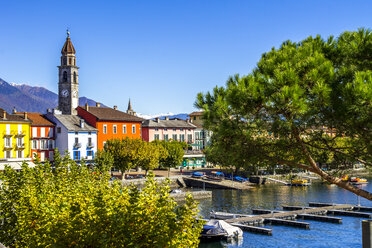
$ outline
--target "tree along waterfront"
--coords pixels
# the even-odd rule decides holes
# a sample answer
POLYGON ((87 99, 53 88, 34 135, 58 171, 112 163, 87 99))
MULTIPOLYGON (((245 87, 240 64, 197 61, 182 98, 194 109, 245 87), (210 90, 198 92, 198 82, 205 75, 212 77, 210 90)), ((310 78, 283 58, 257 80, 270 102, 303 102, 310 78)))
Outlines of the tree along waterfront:
POLYGON ((371 30, 361 29, 353 32, 344 32, 337 39, 332 36, 325 40, 320 37, 310 37, 300 42, 285 41, 280 47, 263 54, 255 69, 249 75, 241 77, 237 75, 228 80, 225 87, 216 87, 210 92, 198 94, 195 106, 204 110, 204 128, 213 131, 211 148, 207 150, 207 160, 226 166, 240 167, 288 165, 316 173, 329 182, 337 185, 367 199, 372 200, 372 194, 366 190, 358 188, 321 169, 322 163, 332 167, 346 167, 356 163, 361 163, 368 167, 372 165, 372 35, 371 30))

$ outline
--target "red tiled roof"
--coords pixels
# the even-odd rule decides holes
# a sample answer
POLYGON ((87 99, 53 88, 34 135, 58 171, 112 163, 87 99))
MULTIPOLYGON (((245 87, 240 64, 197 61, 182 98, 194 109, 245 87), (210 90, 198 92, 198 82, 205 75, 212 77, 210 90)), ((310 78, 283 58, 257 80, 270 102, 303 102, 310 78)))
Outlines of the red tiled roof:
POLYGON ((4 109, 0 108, 0 121, 4 121, 5 122, 9 121, 14 122, 32 122, 32 121, 28 119, 26 120, 25 121, 24 117, 19 115, 6 113, 6 117, 4 120, 4 109))
POLYGON ((128 114, 124 112, 107 107, 88 107, 88 111, 86 109, 84 106, 78 106, 81 108, 93 115, 99 120, 116 121, 128 121, 141 122, 145 120, 145 119, 135 116, 128 114))
MULTIPOLYGON (((28 119, 29 119, 33 122, 32 125, 41 125, 50 126, 54 126, 55 124, 50 121, 47 119, 46 119, 44 115, 40 113, 28 113, 28 119)), ((18 115, 24 115, 24 113, 20 112, 15 113, 18 115)))

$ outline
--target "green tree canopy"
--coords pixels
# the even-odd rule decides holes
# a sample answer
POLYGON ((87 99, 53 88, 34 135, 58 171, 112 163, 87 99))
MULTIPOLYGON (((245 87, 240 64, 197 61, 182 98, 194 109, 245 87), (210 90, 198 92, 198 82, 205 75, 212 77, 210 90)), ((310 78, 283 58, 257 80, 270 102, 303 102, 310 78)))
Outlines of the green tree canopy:
MULTIPOLYGON (((175 140, 167 141, 164 140, 160 141, 156 140, 156 141, 151 142, 158 145, 164 148, 166 152, 166 156, 163 156, 160 160, 160 166, 166 168, 168 168, 168 172, 170 168, 175 167, 181 164, 183 160, 183 158, 185 151, 186 146, 187 148, 187 143, 183 142, 173 141, 175 140)), ((169 172, 168 174, 169 177, 169 172)))
POLYGON ((67 157, 62 159, 56 154, 56 167, 54 171, 48 163, 31 168, 24 164, 20 173, 8 167, 0 175, 2 182, 0 189, 0 216, 2 220, 0 231, 0 241, 8 247, 186 247, 198 247, 201 223, 196 222, 197 206, 189 195, 184 204, 178 205, 170 196, 168 182, 159 183, 155 181, 153 177, 149 177, 144 188, 140 190, 134 187, 122 187, 120 181, 109 183, 109 175, 105 173, 97 173, 83 165, 79 166, 67 157))
POLYGON ((247 165, 259 162, 269 165, 283 164, 298 167, 316 173, 328 181, 368 199, 372 201, 372 194, 341 181, 320 169, 318 162, 338 164, 347 161, 351 163, 361 162, 368 166, 372 163, 371 152, 372 128, 372 59, 372 36, 370 31, 362 29, 356 32, 345 32, 336 39, 332 37, 324 41, 320 36, 308 38, 298 43, 286 41, 278 48, 263 54, 255 69, 249 75, 241 77, 237 75, 229 79, 225 87, 215 87, 212 92, 198 94, 195 105, 204 110, 204 126, 213 132, 212 148, 216 148, 215 155, 219 152, 237 154, 240 158, 233 163, 247 165))

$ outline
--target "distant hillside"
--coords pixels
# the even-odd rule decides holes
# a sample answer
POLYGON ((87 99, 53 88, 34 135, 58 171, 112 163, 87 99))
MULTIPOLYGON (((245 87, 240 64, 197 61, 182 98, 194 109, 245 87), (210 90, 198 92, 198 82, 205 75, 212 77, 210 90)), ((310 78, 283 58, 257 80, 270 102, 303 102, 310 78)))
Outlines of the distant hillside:
MULTIPOLYGON (((26 84, 20 84, 8 83, 0 78, 0 108, 4 108, 7 112, 11 112, 15 107, 18 112, 34 112, 45 113, 48 108, 56 108, 58 104, 58 95, 55 93, 47 89, 42 87, 30 86, 26 84)), ((79 105, 85 105, 86 102, 91 106, 95 106, 97 101, 84 97, 79 97, 79 105)), ((106 105, 101 104, 102 107, 106 105)))

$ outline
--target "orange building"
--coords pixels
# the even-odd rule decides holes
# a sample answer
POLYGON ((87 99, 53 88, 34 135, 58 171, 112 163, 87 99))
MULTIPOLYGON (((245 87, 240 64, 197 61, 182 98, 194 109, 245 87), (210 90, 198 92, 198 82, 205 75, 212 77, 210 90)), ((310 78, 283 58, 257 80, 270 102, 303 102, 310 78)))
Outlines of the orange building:
POLYGON ((113 108, 105 107, 101 107, 98 102, 95 108, 87 105, 83 106, 79 106, 77 109, 78 115, 82 117, 88 123, 94 127, 98 129, 97 138, 97 148, 102 150, 107 140, 112 139, 123 139, 127 137, 132 138, 136 138, 141 139, 142 136, 141 131, 141 124, 144 120, 143 118, 137 117, 133 111, 128 113, 123 112, 118 110, 116 106, 113 108))

